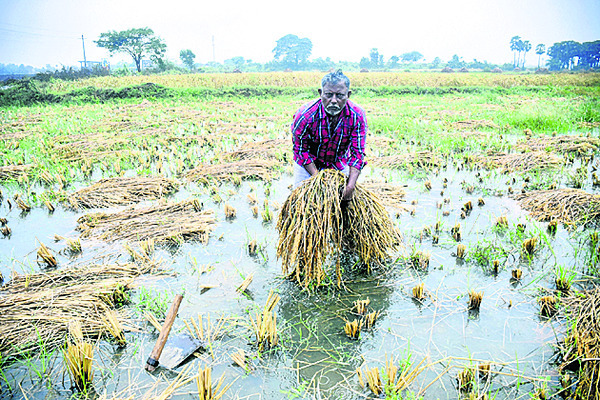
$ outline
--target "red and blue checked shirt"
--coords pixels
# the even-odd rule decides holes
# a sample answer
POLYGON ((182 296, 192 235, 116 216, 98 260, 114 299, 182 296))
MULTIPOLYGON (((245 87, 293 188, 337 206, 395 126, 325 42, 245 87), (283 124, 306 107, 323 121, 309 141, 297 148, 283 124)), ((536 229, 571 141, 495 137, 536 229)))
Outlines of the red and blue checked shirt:
POLYGON ((364 110, 349 100, 344 108, 340 113, 336 127, 330 132, 329 127, 329 118, 324 109, 320 98, 314 102, 304 105, 296 112, 292 126, 294 161, 301 166, 314 163, 317 169, 334 168, 341 171, 347 165, 361 170, 366 164, 365 157, 365 143, 367 132, 367 122, 364 110))

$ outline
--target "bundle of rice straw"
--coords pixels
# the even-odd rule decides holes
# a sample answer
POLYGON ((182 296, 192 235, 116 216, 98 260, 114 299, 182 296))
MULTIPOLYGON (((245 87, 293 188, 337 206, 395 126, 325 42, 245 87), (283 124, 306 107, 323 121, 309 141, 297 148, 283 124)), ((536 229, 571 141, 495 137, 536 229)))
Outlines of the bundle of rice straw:
MULTIPOLYGON (((135 277, 146 273, 157 272, 158 263, 152 261, 141 265, 132 263, 113 265, 92 265, 14 277, 0 292, 0 356, 4 361, 32 353, 39 352, 42 345, 47 351, 62 345, 70 323, 77 321, 81 322, 83 333, 89 337, 98 337, 110 331, 105 320, 106 310, 114 308, 125 299, 125 293, 131 286, 135 277)), ((127 310, 121 309, 115 314, 119 323, 129 329, 127 310)))
POLYGON ((532 216, 539 221, 549 221, 554 220, 569 225, 575 225, 600 220, 600 195, 591 194, 579 189, 564 188, 563 189, 534 191, 520 194, 515 197, 523 208, 531 213, 532 216))
POLYGON ((251 142, 243 144, 240 148, 234 151, 223 154, 223 158, 227 160, 246 160, 255 159, 278 160, 283 159, 287 149, 289 149, 289 139, 269 139, 256 142, 251 142))
POLYGON ((504 154, 472 155, 467 157, 465 161, 481 164, 486 168, 502 168, 506 171, 510 172, 517 171, 526 172, 538 168, 548 168, 561 166, 564 162, 563 158, 556 154, 543 151, 530 151, 532 152, 504 154))
POLYGON ((403 154, 398 154, 380 157, 375 157, 370 160, 371 165, 384 168, 401 168, 410 164, 425 168, 429 167, 440 166, 443 160, 443 156, 430 151, 421 151, 419 152, 414 152, 403 154))
POLYGON ((160 177, 123 177, 103 179, 90 186, 77 191, 70 195, 67 199, 72 208, 76 209, 91 208, 100 208, 135 203, 147 200, 153 200, 161 198, 168 194, 175 192, 178 189, 179 185, 175 180, 160 177))
POLYGON ((600 139, 591 137, 572 135, 562 135, 560 136, 550 137, 546 136, 535 138, 529 138, 526 140, 516 144, 514 148, 517 151, 543 151, 549 149, 563 153, 570 153, 585 154, 592 153, 600 148, 600 139))
POLYGON ((318 286, 326 275, 323 266, 329 256, 336 258, 336 273, 338 285, 341 281, 340 256, 343 250, 353 250, 359 257, 361 262, 368 266, 380 262, 401 246, 401 236, 391 220, 388 213, 375 194, 357 184, 353 198, 349 203, 346 210, 342 212, 341 193, 346 183, 346 178, 342 173, 332 170, 323 170, 293 191, 282 207, 277 224, 279 238, 277 257, 282 259, 283 273, 307 288, 314 280, 318 286))
POLYGON ((570 327, 563 342, 559 346, 562 352, 563 360, 560 370, 571 369, 575 366, 579 375, 576 391, 582 398, 600 400, 600 321, 598 317, 598 312, 600 305, 600 288, 595 289, 582 293, 573 293, 562 300, 570 323, 570 327))
POLYGON ((266 160, 250 159, 223 164, 205 165, 200 165, 187 173, 186 178, 191 181, 203 181, 211 178, 226 181, 234 181, 240 179, 259 179, 269 181, 272 179, 273 168, 278 164, 274 161, 266 160))
POLYGON ((18 178, 27 174, 30 169, 31 169, 35 166, 31 164, 27 164, 25 165, 16 165, 0 166, 0 180, 18 179, 18 178))
POLYGON ((106 241, 123 241, 131 243, 152 239, 156 243, 172 242, 180 243, 188 239, 198 239, 204 243, 208 241, 209 233, 217 226, 213 210, 202 210, 202 203, 196 199, 188 199, 180 202, 160 205, 147 208, 131 208, 115 213, 98 213, 86 214, 78 219, 78 225, 76 229, 82 232, 81 237, 85 238, 89 237, 96 238, 106 241))

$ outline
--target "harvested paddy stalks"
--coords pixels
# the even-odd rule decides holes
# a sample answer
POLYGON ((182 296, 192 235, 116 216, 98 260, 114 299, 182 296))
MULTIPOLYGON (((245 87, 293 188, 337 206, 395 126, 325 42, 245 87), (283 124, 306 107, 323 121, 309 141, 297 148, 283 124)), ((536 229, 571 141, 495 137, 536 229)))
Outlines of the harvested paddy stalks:
POLYGON ((47 246, 40 242, 40 246, 37 251, 37 261, 38 265, 44 264, 49 268, 53 268, 58 265, 56 259, 47 246))
MULTIPOLYGON (((49 350, 63 344, 69 323, 73 321, 81 321, 83 333, 88 337, 98 337, 106 333, 105 310, 123 303, 125 292, 135 277, 153 270, 157 265, 150 263, 140 266, 132 263, 119 265, 96 265, 80 268, 73 268, 29 275, 17 275, 6 285, 2 287, 3 293, 0 297, 0 356, 4 359, 22 356, 39 350, 41 345, 49 350)), ((125 321, 125 311, 118 311, 116 317, 122 325, 125 321)))
POLYGON ((27 175, 28 171, 34 167, 31 163, 26 165, 18 165, 0 166, 0 181, 6 180, 13 179, 15 180, 19 178, 27 175))
POLYGON ((459 392, 470 392, 475 384, 475 375, 472 368, 466 367, 458 373, 457 378, 457 384, 459 392))
POLYGON ((366 384, 374 395, 379 396, 383 391, 383 387, 380 376, 378 368, 374 367, 370 369, 366 367, 364 372, 359 368, 357 368, 356 372, 358 376, 361 387, 365 388, 366 384))
POLYGON ((597 315, 600 305, 600 289, 596 288, 585 292, 574 293, 560 300, 563 305, 569 321, 569 329, 564 340, 559 345, 562 355, 561 371, 570 370, 575 370, 579 376, 576 392, 580 395, 580 399, 600 400, 600 345, 600 320, 597 315))
POLYGON ((224 206, 224 210, 225 216, 227 219, 234 219, 236 216, 236 209, 230 205, 226 203, 224 206))
POLYGON ((406 167, 408 165, 413 165, 417 167, 425 168, 438 167, 442 165, 442 155, 427 151, 423 151, 421 152, 416 152, 405 154, 380 157, 375 157, 369 161, 373 166, 385 168, 395 168, 397 169, 406 167))
POLYGON ((544 296, 539 299, 540 307, 540 314, 545 317, 552 317, 557 311, 557 300, 556 296, 551 295, 549 296, 544 296))
POLYGON ((393 356, 388 359, 386 354, 386 364, 385 369, 388 382, 388 386, 394 393, 398 393, 407 388, 426 367, 422 364, 426 361, 424 359, 412 369, 413 364, 410 360, 410 358, 401 363, 400 374, 398 374, 398 367, 394 364, 394 360, 393 356))
POLYGON ((413 297, 418 300, 422 300, 425 299, 424 287, 424 283, 421 283, 412 288, 413 297))
POLYGON ((564 189, 533 191, 515 196, 523 208, 531 213, 532 217, 539 221, 551 221, 560 222, 571 226, 597 221, 600 217, 600 195, 591 194, 579 189, 564 189))
POLYGON ((106 307, 105 312, 105 318, 102 319, 107 329, 111 334, 119 346, 124 346, 127 344, 122 326, 118 319, 117 314, 112 310, 106 307))
POLYGON ((81 325, 79 321, 74 321, 69 328, 70 335, 72 339, 72 343, 68 344, 66 350, 63 350, 63 357, 68 371, 74 386, 81 391, 85 391, 90 388, 93 380, 93 372, 92 368, 94 349, 92 344, 84 341, 81 325))
POLYGON ((72 209, 80 209, 101 208, 132 204, 147 200, 154 200, 163 198, 167 195, 173 193, 178 189, 179 185, 176 181, 162 177, 121 177, 117 178, 103 179, 90 186, 77 191, 68 196, 67 201, 72 209))
POLYGON ((484 292, 476 292, 472 289, 469 293, 468 308, 470 310, 479 310, 482 300, 484 292))
POLYGON ((514 149, 517 151, 546 151, 549 149, 561 153, 574 153, 578 155, 583 155, 595 152, 600 146, 600 140, 597 138, 573 135, 565 135, 563 136, 545 136, 533 138, 530 137, 526 140, 515 145, 514 149))
POLYGON ((198 393, 199 400, 217 400, 221 398, 228 389, 229 389, 233 382, 223 387, 224 375, 221 376, 214 387, 213 386, 211 374, 212 369, 208 366, 203 369, 200 366, 198 375, 196 378, 198 393))
POLYGON ((365 315, 363 320, 364 320, 365 327, 368 329, 372 327, 376 321, 380 314, 380 311, 374 311, 365 315))
POLYGON ((138 242, 151 239, 158 243, 168 242, 178 244, 188 239, 197 239, 204 243, 208 242, 209 233, 216 227, 216 221, 212 210, 201 211, 202 205, 197 199, 188 199, 180 202, 154 206, 147 208, 131 208, 111 214, 105 213, 97 213, 87 214, 79 218, 77 229, 82 232, 81 238, 96 238, 106 241, 138 242))
POLYGON ((247 363, 246 362, 246 354, 243 349, 238 349, 238 351, 232 354, 231 354, 230 358, 239 366, 246 371, 250 371, 250 369, 247 363))
POLYGON ((249 142, 244 144, 238 149, 232 152, 223 154, 223 158, 226 160, 251 160, 249 159, 277 160, 281 161, 284 160, 285 155, 289 148, 289 144, 287 139, 271 139, 255 142, 249 142))
POLYGON ((462 244, 458 244, 457 246, 456 255, 457 258, 462 259, 464 258, 466 250, 466 245, 462 244))
POLYGON ((499 227, 506 228, 508 227, 508 220, 506 216, 499 216, 501 217, 497 217, 496 220, 495 225, 499 227))
POLYGON ((280 301, 280 296, 276 294, 275 295, 271 289, 265 307, 261 313, 256 312, 256 321, 250 316, 251 323, 256 339, 259 350, 277 345, 278 339, 278 335, 276 325, 276 315, 273 311, 274 307, 280 301))
POLYGON ((254 273, 252 273, 248 275, 242 283, 236 290, 236 291, 241 293, 245 292, 251 283, 253 279, 254 273))
POLYGON ((513 269, 511 273, 512 277, 513 280, 520 281, 522 277, 522 270, 517 268, 518 269, 513 269))
POLYGON ((238 182, 242 179, 260 179, 266 181, 270 181, 273 177, 273 171, 277 163, 272 161, 251 159, 252 160, 244 160, 225 164, 207 165, 200 165, 188 172, 185 176, 189 181, 199 181, 203 183, 208 183, 210 179, 215 179, 219 181, 229 181, 234 183, 238 182))
POLYGON ((523 252, 530 256, 532 256, 535 250, 537 244, 538 238, 534 237, 524 240, 522 244, 522 248, 523 252))
POLYGON ((365 190, 367 190, 375 194, 380 200, 383 205, 387 207, 400 208, 404 208, 402 205, 406 193, 402 187, 393 184, 373 182, 363 183, 362 186, 365 190))
POLYGON ((533 152, 487 155, 478 155, 468 156, 470 161, 489 169, 497 168, 501 168, 505 171, 510 172, 520 171, 525 172, 535 169, 548 168, 553 168, 558 167, 564 164, 564 159, 556 154, 543 151, 531 151, 533 152))
POLYGON ((279 215, 277 226, 279 233, 279 241, 277 251, 277 257, 282 259, 283 272, 306 287, 315 281, 318 286, 326 275, 323 266, 330 255, 336 262, 336 273, 338 284, 341 280, 340 257, 343 250, 350 250, 357 254, 361 261, 368 266, 382 261, 401 246, 401 236, 377 196, 360 185, 356 186, 353 198, 347 205, 346 209, 342 212, 341 193, 347 179, 341 172, 330 170, 323 170, 294 190, 287 199, 279 215))
POLYGON ((345 321, 344 331, 347 336, 351 339, 355 340, 359 339, 361 329, 364 323, 363 319, 357 320, 359 319, 355 319, 351 322, 349 321, 345 321))
POLYGON ((358 300, 354 301, 353 305, 353 309, 356 313, 360 315, 364 315, 366 314, 368 310, 368 306, 370 303, 370 299, 368 298, 364 300, 358 300))

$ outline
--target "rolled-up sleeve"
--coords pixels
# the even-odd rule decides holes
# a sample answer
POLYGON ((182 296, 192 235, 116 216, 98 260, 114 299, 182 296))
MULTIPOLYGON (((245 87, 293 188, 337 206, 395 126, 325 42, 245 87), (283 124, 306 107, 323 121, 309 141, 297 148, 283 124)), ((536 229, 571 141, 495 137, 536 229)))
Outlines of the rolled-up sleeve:
POLYGON ((348 166, 350 166, 361 170, 367 163, 365 159, 365 147, 368 128, 366 116, 363 110, 359 110, 362 111, 355 114, 355 121, 353 121, 353 128, 351 133, 351 137, 349 149, 348 166))
POLYGON ((294 160, 298 165, 303 166, 315 162, 315 157, 309 153, 309 144, 311 132, 309 122, 307 116, 303 114, 303 109, 300 109, 294 117, 294 120, 291 127, 292 132, 294 160))

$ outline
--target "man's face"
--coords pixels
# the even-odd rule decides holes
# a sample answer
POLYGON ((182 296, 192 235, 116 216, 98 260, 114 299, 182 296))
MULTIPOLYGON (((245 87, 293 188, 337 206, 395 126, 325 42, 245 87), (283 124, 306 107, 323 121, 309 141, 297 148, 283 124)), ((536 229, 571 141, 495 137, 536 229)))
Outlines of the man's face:
POLYGON ((329 115, 334 116, 338 115, 344 108, 351 93, 343 82, 326 83, 321 90, 319 88, 319 93, 325 110, 329 115))

